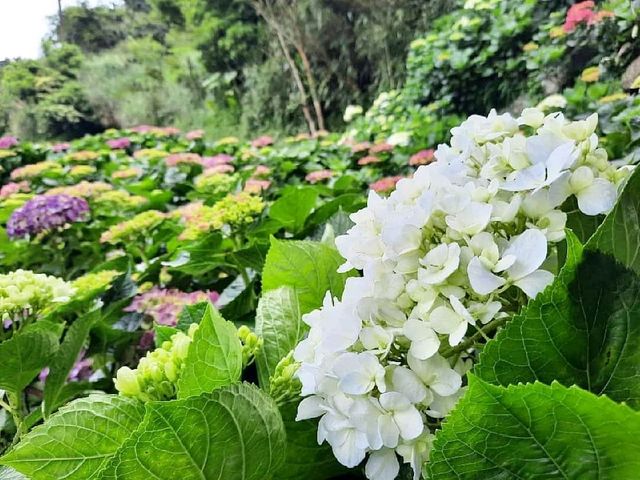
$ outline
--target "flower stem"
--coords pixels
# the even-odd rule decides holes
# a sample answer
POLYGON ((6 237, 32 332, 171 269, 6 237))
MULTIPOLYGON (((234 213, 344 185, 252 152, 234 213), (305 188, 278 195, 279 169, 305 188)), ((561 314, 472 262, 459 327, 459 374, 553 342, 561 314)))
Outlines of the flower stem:
POLYGON ((443 357, 448 358, 464 351, 474 346, 477 341, 484 338, 488 338, 488 334, 492 333, 502 326, 508 321, 509 317, 506 316, 501 318, 496 319, 481 327, 472 335, 456 346, 447 348, 440 352, 443 357))

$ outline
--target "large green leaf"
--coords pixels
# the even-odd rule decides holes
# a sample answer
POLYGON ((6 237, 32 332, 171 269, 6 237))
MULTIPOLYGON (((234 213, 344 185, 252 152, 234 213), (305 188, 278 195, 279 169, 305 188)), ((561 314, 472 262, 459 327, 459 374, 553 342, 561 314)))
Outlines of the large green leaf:
POLYGON ((48 363, 57 351, 59 338, 62 332, 63 325, 47 321, 40 321, 28 326, 23 330, 15 334, 9 339, 0 344, 0 389, 6 390, 13 393, 18 393, 31 383, 35 377, 48 363))
POLYGON ((427 468, 430 480, 469 479, 544 479, 616 480, 637 478, 640 467, 640 415, 625 405, 617 404, 605 397, 598 397, 576 387, 567 388, 555 383, 549 387, 539 383, 505 387, 492 386, 470 375, 468 391, 446 421, 442 430, 438 432, 427 468))
POLYGON ((355 274, 354 272, 348 273, 337 273, 338 267, 345 261, 336 250, 325 244, 307 241, 289 241, 272 238, 271 247, 267 256, 262 280, 263 292, 285 286, 294 288, 298 299, 301 315, 321 306, 326 291, 330 291, 333 296, 341 297, 346 278, 355 274))
POLYGON ((278 471, 274 478, 278 480, 323 480, 333 478, 342 473, 348 470, 338 463, 329 445, 325 443, 318 445, 317 438, 317 432, 318 424, 317 420, 295 421, 298 402, 291 402, 280 407, 286 433, 287 440, 286 459, 284 464, 278 471))
POLYGON ((553 284, 533 301, 500 332, 486 347, 475 370, 478 376, 489 382, 502 385, 538 380, 548 384, 555 380, 567 385, 578 385, 597 394, 605 393, 616 401, 625 401, 636 408, 640 407, 640 279, 637 274, 619 264, 610 256, 594 251, 583 251, 571 234, 569 240, 569 258, 564 268, 553 284))
POLYGON ((624 265, 640 274, 640 169, 636 169, 626 185, 614 208, 608 215, 592 237, 585 246, 611 255, 624 265))
POLYGON ((44 424, 36 427, 19 443, 17 447, 0 459, 0 463, 10 466, 33 480, 85 480, 98 478, 97 474, 123 443, 140 424, 144 413, 144 406, 137 401, 114 395, 93 395, 86 398, 76 400, 63 407, 44 424))
POLYGON ((216 388, 234 383, 240 380, 242 369, 242 346, 237 334, 236 327, 230 322, 226 321, 212 305, 208 304, 196 333, 190 346, 183 370, 178 381, 178 398, 183 398, 213 391, 216 388))
POLYGON ((265 292, 259 302, 256 317, 256 334, 262 338, 264 343, 257 356, 259 382, 262 387, 268 390, 269 377, 273 375, 275 368, 279 361, 291 351, 302 338, 308 328, 301 319, 300 309, 295 289, 287 286, 265 292))
POLYGON ((151 478, 161 480, 189 479, 268 480, 272 478, 284 460, 286 444, 282 419, 273 400, 254 386, 247 384, 237 384, 218 389, 209 394, 176 401, 151 403, 147 405, 147 412, 141 425, 123 445, 109 467, 104 473, 103 479, 147 480, 151 478))
POLYGON ((84 345, 90 330, 100 317, 100 310, 94 310, 79 318, 70 326, 65 335, 60 347, 52 359, 49 366, 49 373, 46 380, 42 407, 45 417, 51 414, 57 406, 61 404, 60 399, 60 395, 65 384, 66 380, 84 345))
POLYGON ((310 214, 314 207, 318 196, 317 190, 309 187, 301 187, 289 191, 272 204, 269 211, 269 216, 283 224, 287 230, 294 232, 298 232, 304 227, 306 219, 310 214))

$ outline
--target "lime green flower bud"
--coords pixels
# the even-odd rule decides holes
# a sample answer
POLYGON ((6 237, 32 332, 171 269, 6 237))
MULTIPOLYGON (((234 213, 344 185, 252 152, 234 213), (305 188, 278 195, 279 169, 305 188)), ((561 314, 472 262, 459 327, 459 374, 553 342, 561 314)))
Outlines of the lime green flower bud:
POLYGON ((121 394, 126 396, 135 397, 141 393, 137 375, 135 370, 130 369, 129 367, 123 367, 118 370, 116 379, 114 380, 115 387, 121 394))
POLYGON ((192 324, 189 328, 188 334, 181 332, 173 334, 170 340, 164 341, 160 347, 149 353, 139 361, 138 367, 134 371, 125 366, 119 370, 115 382, 116 388, 122 395, 137 398, 142 401, 167 400, 175 398, 176 394, 176 386, 183 368, 193 336, 198 328, 198 324, 192 324))
POLYGON ((238 336, 242 344, 242 348, 243 366, 245 367, 253 362, 254 359, 263 344, 263 339, 259 337, 246 326, 244 325, 238 329, 238 336))
POLYGON ((299 396, 301 389, 301 382, 294 376, 300 365, 293 358, 293 350, 276 365, 273 376, 270 377, 270 395, 275 399, 278 404, 282 404, 299 396))

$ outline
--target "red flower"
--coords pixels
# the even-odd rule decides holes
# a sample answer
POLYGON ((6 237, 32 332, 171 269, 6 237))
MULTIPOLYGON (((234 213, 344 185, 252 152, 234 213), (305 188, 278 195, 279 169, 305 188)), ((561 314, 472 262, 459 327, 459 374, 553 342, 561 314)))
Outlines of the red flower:
POLYGON ((565 32, 569 33, 575 30, 579 24, 583 23, 589 25, 593 25, 605 18, 615 16, 612 12, 605 10, 596 13, 593 9, 596 4, 590 0, 577 3, 573 5, 568 9, 567 14, 563 28, 565 32))

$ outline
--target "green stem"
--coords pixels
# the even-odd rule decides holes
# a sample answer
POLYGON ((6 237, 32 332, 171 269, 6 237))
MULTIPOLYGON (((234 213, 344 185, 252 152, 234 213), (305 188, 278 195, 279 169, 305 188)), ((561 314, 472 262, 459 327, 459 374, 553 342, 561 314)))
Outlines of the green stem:
POLYGON ((8 410, 11 414, 13 418, 14 422, 16 426, 16 434, 14 437, 12 444, 13 445, 17 444, 20 439, 21 439, 25 432, 24 416, 23 411, 21 394, 19 393, 17 394, 8 394, 9 406, 8 410))
POLYGON ((460 353, 474 346, 475 343, 479 340, 488 337, 488 334, 492 333, 508 321, 509 317, 506 316, 501 318, 496 319, 481 327, 471 336, 456 346, 447 348, 440 352, 443 357, 448 358, 460 353))

